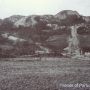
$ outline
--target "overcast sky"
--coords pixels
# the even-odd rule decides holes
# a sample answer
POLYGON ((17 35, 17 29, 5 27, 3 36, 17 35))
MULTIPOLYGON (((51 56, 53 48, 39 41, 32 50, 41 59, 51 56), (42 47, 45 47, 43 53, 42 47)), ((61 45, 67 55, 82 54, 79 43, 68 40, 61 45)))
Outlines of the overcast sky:
POLYGON ((12 15, 27 15, 38 14, 42 15, 43 14, 56 14, 61 11, 64 10, 75 10, 79 12, 81 14, 88 16, 90 16, 90 0, 0 0, 0 18, 3 18, 8 17, 12 15))

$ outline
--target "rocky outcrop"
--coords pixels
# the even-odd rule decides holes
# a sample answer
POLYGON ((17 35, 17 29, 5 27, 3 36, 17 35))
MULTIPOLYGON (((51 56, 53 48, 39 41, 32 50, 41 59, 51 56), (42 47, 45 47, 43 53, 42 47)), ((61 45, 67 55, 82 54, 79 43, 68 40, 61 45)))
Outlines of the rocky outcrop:
POLYGON ((55 15, 55 17, 60 18, 58 19, 62 20, 66 19, 71 16, 71 18, 77 16, 75 17, 80 18, 80 16, 78 12, 76 11, 69 10, 65 10, 63 11, 62 11, 55 15))
POLYGON ((35 19, 36 16, 31 15, 33 16, 24 17, 19 20, 13 24, 17 27, 21 26, 28 27, 33 26, 38 23, 37 22, 35 19))
POLYGON ((78 26, 76 24, 75 26, 71 26, 71 36, 69 38, 69 51, 70 55, 74 55, 72 54, 76 55, 80 55, 80 51, 79 44, 80 43, 79 40, 78 36, 77 31, 78 26))
POLYGON ((6 22, 5 21, 14 23, 21 19, 22 18, 26 16, 16 15, 12 15, 14 16, 11 16, 7 18, 6 18, 2 21, 6 22))

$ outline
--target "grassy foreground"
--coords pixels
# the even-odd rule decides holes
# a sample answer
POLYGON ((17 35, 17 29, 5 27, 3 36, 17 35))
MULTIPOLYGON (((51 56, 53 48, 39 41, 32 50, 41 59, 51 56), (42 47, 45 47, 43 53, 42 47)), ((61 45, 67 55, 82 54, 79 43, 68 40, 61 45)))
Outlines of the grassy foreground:
POLYGON ((30 57, 30 60, 23 60, 15 59, 17 60, 7 59, 1 59, 0 64, 0 90, 90 90, 90 60, 83 60, 64 58, 42 58, 42 60, 32 60, 30 57), (74 85, 78 84, 78 87, 70 86, 71 84, 74 85), (65 86, 66 85, 68 86, 65 86))

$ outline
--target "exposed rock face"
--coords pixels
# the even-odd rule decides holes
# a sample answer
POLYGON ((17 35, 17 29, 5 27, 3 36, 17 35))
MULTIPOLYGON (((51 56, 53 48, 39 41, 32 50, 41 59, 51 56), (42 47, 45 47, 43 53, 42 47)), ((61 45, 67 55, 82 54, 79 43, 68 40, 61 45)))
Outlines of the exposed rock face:
POLYGON ((89 17, 87 17, 79 15, 79 13, 75 11, 69 10, 65 10, 63 11, 62 11, 55 15, 34 15, 28 16, 14 15, 4 19, 3 22, 4 23, 9 22, 13 23, 13 25, 17 27, 21 26, 28 27, 33 26, 38 23, 43 22, 41 23, 46 22, 48 24, 57 24, 66 25, 70 25, 74 23, 74 24, 80 22, 80 23, 84 21, 83 20, 89 21, 89 17))
POLYGON ((80 16, 78 12, 76 11, 69 10, 65 10, 63 11, 62 11, 55 15, 57 17, 61 20, 68 18, 68 16, 77 16, 79 19, 80 16))
POLYGON ((83 18, 85 21, 90 23, 90 16, 85 17, 87 16, 83 16, 83 18))
POLYGON ((37 22, 35 19, 36 16, 31 16, 27 17, 24 17, 19 20, 13 24, 17 27, 22 26, 27 27, 35 25, 37 22))
POLYGON ((14 23, 18 21, 19 20, 25 16, 18 15, 14 15, 12 16, 8 17, 10 18, 6 18, 5 17, 4 22, 7 21, 14 23))
POLYGON ((77 31, 78 26, 74 25, 76 26, 71 26, 71 37, 69 39, 69 53, 72 54, 76 54, 76 55, 80 54, 79 43, 79 41, 77 31))
POLYGON ((13 15, 15 16, 11 16, 9 19, 10 21, 14 23, 21 19, 22 18, 26 16, 17 15, 13 15))

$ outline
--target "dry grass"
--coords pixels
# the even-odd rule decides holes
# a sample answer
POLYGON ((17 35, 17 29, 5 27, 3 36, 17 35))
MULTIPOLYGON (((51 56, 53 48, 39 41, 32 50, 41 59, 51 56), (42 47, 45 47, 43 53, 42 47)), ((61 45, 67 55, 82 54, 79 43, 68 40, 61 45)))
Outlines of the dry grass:
POLYGON ((72 59, 74 60, 62 58, 42 58, 42 60, 34 60, 36 61, 30 60, 17 60, 19 59, 12 61, 8 59, 0 61, 0 90, 90 90, 90 88, 85 87, 85 88, 80 87, 78 88, 70 88, 60 87, 60 84, 70 84, 83 83, 90 84, 90 60, 78 60, 72 59))

